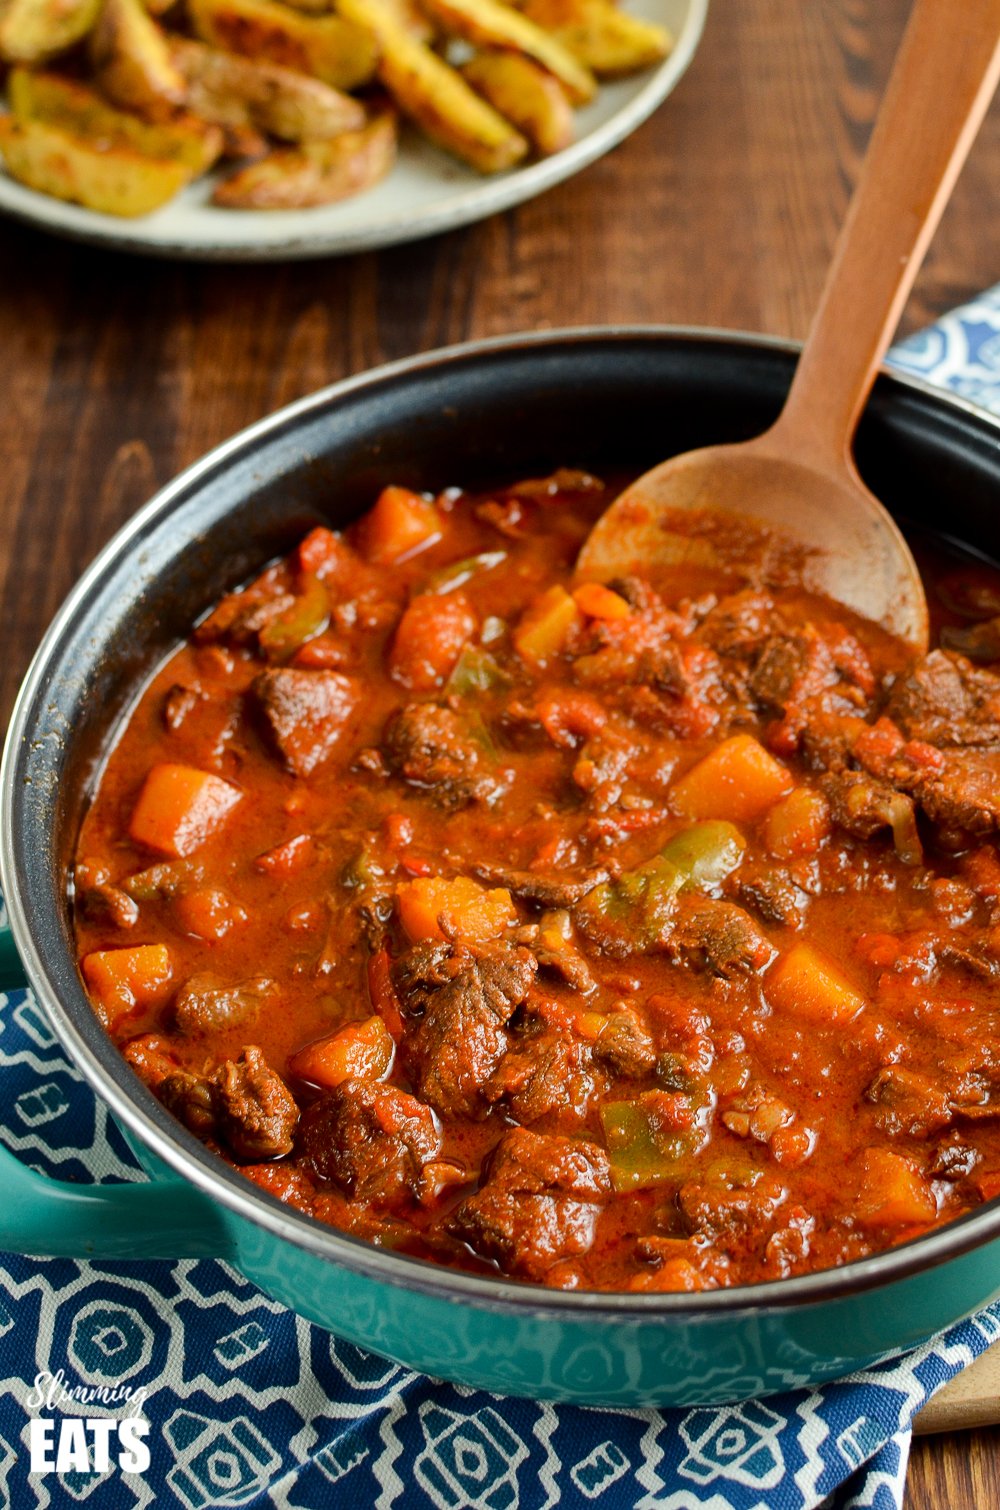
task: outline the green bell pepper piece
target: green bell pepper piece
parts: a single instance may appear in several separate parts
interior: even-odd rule
[[[302,573],[300,581],[301,589],[292,605],[283,613],[259,631],[259,645],[269,660],[278,661],[286,660],[307,641],[322,632],[329,622],[329,599],[323,582],[314,574]]]
[[[717,885],[740,864],[747,841],[730,822],[706,821],[690,826],[672,837],[656,857],[608,882],[595,887],[578,905],[577,916],[585,931],[627,944],[631,948],[651,949],[662,942],[679,893],[690,889],[705,890]]]
[[[658,856],[640,866],[594,888],[582,899],[576,910],[577,919],[585,931],[605,940],[616,939],[632,948],[652,948],[660,941],[673,910],[677,896],[684,884],[684,877],[670,861]]]
[[[466,644],[463,649],[446,685],[446,691],[461,696],[503,688],[510,685],[510,679],[490,653],[480,645]]]
[[[456,561],[438,570],[428,578],[424,591],[437,594],[444,594],[465,585],[472,577],[482,572],[491,570],[503,563],[507,558],[507,552],[500,550],[482,553]]]
[[[746,848],[746,840],[734,824],[724,821],[710,820],[697,823],[675,834],[666,844],[661,852],[662,857],[670,861],[685,878],[684,885],[701,890],[717,885],[739,866]]]
[[[672,1131],[665,1130],[657,1113],[657,1105],[664,1093],[649,1092],[633,1100],[607,1103],[599,1110],[610,1157],[612,1181],[617,1191],[624,1192],[647,1188],[680,1179],[686,1173],[686,1162],[701,1146],[706,1135],[698,1125]]]

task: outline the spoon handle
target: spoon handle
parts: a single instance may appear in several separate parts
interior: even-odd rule
[[[925,253],[1000,77],[1000,0],[915,0],[860,176],[786,404],[771,436],[780,432],[782,447],[812,465],[853,473],[851,444],[858,420]]]

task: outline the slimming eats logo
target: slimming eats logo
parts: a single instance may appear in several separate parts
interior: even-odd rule
[[[150,1466],[150,1451],[144,1439],[149,1433],[149,1422],[140,1415],[148,1393],[143,1387],[68,1385],[62,1368],[54,1374],[47,1370],[37,1373],[25,1402],[28,1410],[48,1413],[32,1416],[28,1426],[31,1474],[105,1473],[115,1467],[128,1474],[143,1474]],[[121,1407],[127,1412],[124,1416],[80,1414],[88,1405],[108,1411]],[[53,1417],[53,1410],[64,1413]]]

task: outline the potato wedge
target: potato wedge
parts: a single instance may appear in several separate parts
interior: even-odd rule
[[[412,118],[431,139],[485,174],[507,169],[526,155],[529,146],[524,137],[490,105],[473,92],[461,75],[430,49],[406,31],[394,12],[379,0],[337,0],[341,14],[361,26],[367,27],[381,51],[378,73],[381,80],[405,114]]]
[[[554,37],[517,10],[499,0],[422,0],[425,9],[446,33],[460,38],[476,46],[508,48],[532,58],[556,77],[563,84],[574,104],[583,104],[592,98],[596,90],[596,82],[592,74]]]
[[[521,132],[542,155],[551,155],[570,145],[574,136],[573,112],[563,88],[553,76],[530,58],[504,49],[480,52],[463,66],[461,71],[467,82]]]
[[[7,89],[11,110],[19,123],[40,123],[92,144],[128,148],[152,160],[177,161],[192,175],[205,171],[217,159],[223,143],[219,128],[190,116],[177,116],[168,123],[152,124],[111,106],[89,87],[53,73],[17,68],[10,73]]]
[[[314,78],[268,62],[259,62],[179,37],[171,44],[171,58],[186,83],[190,109],[203,118],[232,128],[248,126],[291,142],[329,139],[345,131],[359,131],[366,123],[366,113],[359,101]]]
[[[89,50],[97,84],[103,94],[117,106],[137,110],[149,118],[164,118],[185,101],[186,91],[185,80],[171,61],[167,39],[139,0],[103,0],[102,8],[89,39]]]
[[[190,178],[190,172],[182,162],[150,159],[129,146],[100,146],[40,121],[20,121],[9,115],[0,117],[0,154],[11,176],[34,190],[99,211],[122,217],[135,217],[147,214],[168,202]]]
[[[196,36],[214,46],[249,57],[270,62],[314,76],[337,89],[351,90],[372,80],[379,54],[370,30],[338,15],[315,17],[301,15],[275,0],[189,0],[189,14]]]
[[[101,0],[9,0],[0,10],[0,59],[8,63],[24,63],[33,64],[46,61],[80,42],[89,33],[97,18]]]
[[[329,140],[304,142],[298,148],[280,149],[231,175],[216,187],[211,202],[222,207],[241,209],[300,209],[334,203],[370,188],[390,171],[396,156],[397,129],[395,117],[387,111],[357,130],[347,131]]]
[[[619,9],[609,0],[515,0],[524,16],[551,34],[580,62],[599,78],[625,75],[662,61],[672,50],[674,40],[667,30],[632,16]]]
[[[223,133],[223,146],[220,156],[222,160],[240,160],[261,158],[271,150],[272,144],[264,134],[247,124],[217,121]]]
[[[404,30],[419,40],[431,45],[436,40],[437,30],[418,0],[382,0],[385,5],[394,15]]]

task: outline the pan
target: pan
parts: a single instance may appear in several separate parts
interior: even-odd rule
[[[391,480],[414,488],[481,487],[566,465],[612,474],[637,473],[671,452],[757,434],[775,417],[787,391],[797,352],[791,344],[721,332],[645,328],[552,332],[468,345],[418,357],[335,385],[269,417],[209,454],[152,499],[95,559],[52,623],[25,678],[10,725],[0,778],[0,874],[11,930],[0,944],[1,973],[10,985],[22,970],[66,1052],[117,1119],[150,1177],[136,1184],[84,1188],[42,1178],[3,1152],[0,1247],[29,1254],[101,1258],[216,1256],[307,1318],[358,1345],[435,1376],[502,1393],[620,1406],[720,1403],[829,1380],[923,1339],[1000,1295],[1000,1201],[915,1241],[835,1270],[747,1287],[689,1294],[561,1292],[448,1270],[354,1239],[280,1204],[203,1147],[143,1087],[96,1020],[76,970],[66,879],[74,842],[102,758],[146,677],[206,607],[320,522],[345,525]],[[1000,428],[973,407],[909,378],[885,374],[876,386],[858,437],[857,458],[865,480],[903,522],[935,531],[983,553],[1000,555]]]

